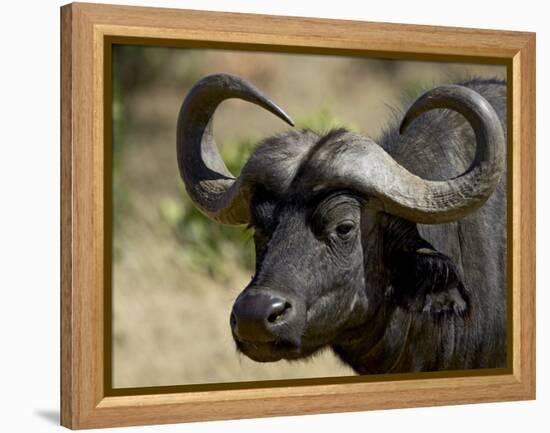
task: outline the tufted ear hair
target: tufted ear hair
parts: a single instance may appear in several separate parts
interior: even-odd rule
[[[395,217],[389,217],[384,234],[384,259],[390,282],[390,286],[386,294],[394,304],[409,310],[419,311],[437,317],[453,315],[463,317],[467,315],[469,308],[469,296],[458,269],[452,259],[436,250],[431,244],[421,237],[415,223]]]

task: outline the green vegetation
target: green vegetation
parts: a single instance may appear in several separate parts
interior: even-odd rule
[[[344,121],[335,115],[335,114],[329,107],[325,106],[319,109],[318,111],[309,113],[304,113],[296,117],[295,121],[297,129],[310,129],[320,134],[325,133],[333,129],[341,128],[345,128],[351,131],[358,131],[358,128],[354,125]]]

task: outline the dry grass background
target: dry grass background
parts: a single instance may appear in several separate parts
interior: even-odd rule
[[[113,261],[113,384],[115,388],[353,375],[353,371],[341,364],[328,350],[307,361],[260,364],[236,353],[229,329],[229,314],[234,299],[250,279],[251,271],[242,265],[240,250],[252,248],[250,241],[226,243],[218,254],[197,265],[192,246],[176,234],[173,218],[177,218],[183,193],[175,159],[175,133],[176,117],[182,100],[195,81],[208,74],[218,72],[232,73],[252,82],[286,110],[300,124],[324,128],[333,124],[343,124],[372,137],[377,137],[395,115],[395,108],[401,108],[423,89],[475,76],[506,78],[504,67],[445,63],[434,63],[323,56],[119,46],[113,52],[114,108]],[[224,102],[217,113],[215,130],[218,143],[232,143],[254,140],[285,130],[286,125],[258,107],[239,101]],[[217,230],[212,223],[204,222],[204,230]]]

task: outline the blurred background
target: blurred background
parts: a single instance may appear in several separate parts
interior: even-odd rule
[[[182,101],[191,86],[205,75],[220,72],[235,74],[251,82],[281,106],[295,121],[299,128],[310,128],[319,132],[342,126],[375,138],[387,128],[419,93],[436,85],[477,77],[507,78],[504,66],[419,62],[330,56],[300,55],[220,50],[188,49],[115,45],[113,51],[113,336],[112,360],[113,388],[119,388],[353,375],[353,371],[339,362],[328,350],[309,360],[296,362],[257,363],[236,352],[229,328],[229,315],[233,301],[250,280],[254,267],[254,250],[251,232],[243,227],[224,226],[211,222],[196,210],[187,196],[177,170],[175,141],[176,119]],[[267,136],[289,128],[273,115],[251,104],[230,99],[222,104],[216,114],[215,135],[227,165],[237,175],[257,142]]]

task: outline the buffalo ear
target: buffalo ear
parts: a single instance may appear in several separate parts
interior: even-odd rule
[[[389,273],[391,288],[388,293],[394,303],[404,308],[430,314],[436,317],[455,315],[461,317],[465,317],[469,310],[470,297],[459,272],[452,259],[434,249],[432,245],[422,238],[417,231],[416,224],[408,223],[405,228],[400,227],[398,236],[399,242],[389,242],[390,247],[386,252],[386,263]]]

